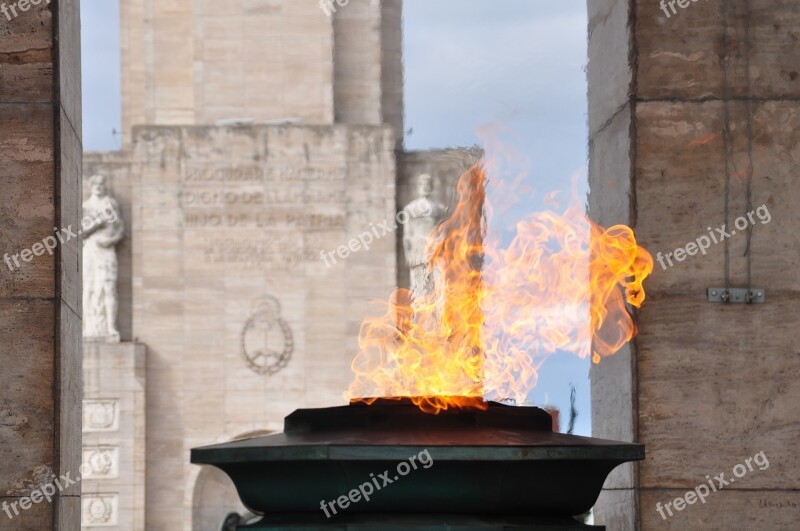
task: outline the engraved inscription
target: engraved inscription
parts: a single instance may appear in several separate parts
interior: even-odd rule
[[[289,228],[315,230],[326,229],[345,229],[346,221],[344,214],[298,214],[289,212],[263,211],[253,212],[221,213],[205,211],[185,213],[185,219],[184,226],[188,228],[229,227],[262,228]]]
[[[203,252],[206,263],[226,264],[236,264],[248,269],[293,270],[303,261],[304,254],[302,244],[294,238],[285,236],[281,237],[277,235],[273,238],[263,239],[231,239],[221,238],[211,239],[203,248]]]
[[[285,188],[262,191],[224,191],[204,189],[188,189],[183,192],[183,203],[186,208],[203,207],[218,207],[262,205],[272,205],[318,203],[326,204],[333,203],[345,203],[347,198],[346,190],[310,190]]]
[[[347,169],[343,167],[337,168],[297,168],[283,166],[268,168],[266,174],[267,180],[284,182],[291,181],[323,181],[344,180],[347,174]]]
[[[347,174],[347,167],[321,168],[308,167],[304,168],[276,167],[264,168],[257,166],[214,167],[210,165],[206,167],[200,167],[192,165],[182,167],[182,175],[185,182],[232,183],[257,183],[267,181],[289,182],[294,181],[331,181],[344,180]]]
[[[263,168],[255,166],[239,166],[235,167],[223,167],[213,168],[183,167],[183,177],[186,182],[204,182],[208,181],[215,182],[262,182],[266,173]]]
[[[796,508],[800,507],[800,502],[795,501],[787,499],[785,500],[777,501],[765,499],[759,499],[759,503],[758,507],[761,509],[768,508],[784,509],[783,508]]]

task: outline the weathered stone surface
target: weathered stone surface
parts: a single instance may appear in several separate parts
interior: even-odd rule
[[[634,190],[631,180],[631,115],[630,106],[626,106],[613,116],[604,128],[592,134],[589,141],[589,186],[590,190],[588,214],[593,221],[604,227],[610,227],[617,224],[633,225],[635,212],[635,203]]]
[[[55,528],[53,520],[54,513],[52,505],[42,502],[31,505],[29,509],[23,510],[19,505],[20,497],[4,497],[0,496],[0,506],[4,503],[8,504],[8,512],[14,517],[9,519],[5,511],[0,512],[0,516],[4,531],[40,531]],[[79,524],[79,518],[74,520],[74,522]],[[78,530],[77,526],[69,529]]]
[[[614,530],[632,530],[637,529],[638,517],[637,511],[632,509],[637,506],[637,495],[634,489],[611,489],[607,482],[597,501],[593,510],[594,523],[597,525],[605,525],[609,531]]]
[[[81,139],[72,127],[62,127],[60,131],[61,144],[60,163],[61,173],[58,185],[60,202],[59,211],[61,215],[60,227],[65,229],[72,228],[77,235],[81,225],[82,212],[81,203],[81,192],[82,152]],[[62,301],[71,307],[72,312],[78,316],[82,315],[82,273],[81,237],[67,238],[64,230],[60,233],[65,234],[64,243],[59,243],[58,251],[61,292]],[[63,124],[69,123],[67,116],[62,107],[61,118]]]
[[[82,122],[81,75],[80,0],[59,0],[57,35],[59,46],[62,52],[58,54],[59,66],[58,64],[59,90],[58,99],[64,118],[62,122],[64,127],[71,129],[78,142],[81,142]],[[71,157],[79,165],[80,157],[66,149],[62,151],[62,156]],[[34,6],[33,9],[46,8],[47,4],[43,3],[39,6]]]
[[[729,470],[746,458],[764,450],[772,465],[768,472],[751,473],[741,484],[742,489],[797,489],[800,485],[800,459],[792,447],[800,435],[800,425],[793,421],[800,389],[800,355],[794,331],[796,324],[781,317],[800,312],[800,297],[778,295],[770,298],[768,304],[754,306],[709,304],[701,297],[692,298],[656,296],[640,311],[639,360],[639,379],[640,441],[647,445],[648,457],[641,465],[641,484],[648,487],[690,487],[707,475]]]
[[[24,6],[13,4],[18,13],[10,20],[0,16],[0,145],[0,189],[4,190],[0,213],[0,251],[14,266],[0,265],[0,387],[3,391],[0,400],[0,494],[10,507],[33,502],[33,506],[6,523],[7,514],[0,515],[2,529],[79,529],[78,513],[67,508],[75,502],[60,503],[59,496],[79,492],[73,487],[66,489],[52,501],[24,499],[62,473],[77,465],[81,433],[74,427],[80,411],[80,283],[69,276],[81,267],[76,243],[62,247],[54,233],[79,216],[77,185],[81,159],[80,120],[69,124],[68,115],[80,115],[80,69],[67,73],[52,65],[57,56],[63,69],[79,63],[80,52],[77,31],[79,18],[77,0]],[[12,4],[2,6],[13,12]],[[13,263],[15,253],[20,266]]]
[[[793,228],[800,226],[800,211],[797,207],[800,202],[800,189],[798,185],[797,168],[800,163],[800,114],[796,102],[784,101],[773,101],[755,105],[753,122],[754,138],[754,172],[752,188],[752,205],[756,208],[762,205],[767,205],[771,219],[768,224],[757,218],[751,242],[752,254],[752,286],[785,292],[800,292],[800,271],[796,266],[800,250],[800,232]],[[736,280],[738,285],[744,285],[747,276],[740,273]],[[737,264],[739,272],[743,271],[742,263],[744,259],[741,252]],[[733,179],[733,184],[741,190],[742,184],[739,179]],[[740,213],[748,209],[742,207]]]
[[[750,32],[751,38],[749,59],[751,67],[750,86],[734,91],[738,95],[747,96],[746,88],[755,98],[777,98],[796,99],[800,94],[800,54],[797,44],[800,39],[800,13],[797,9],[797,4],[792,0],[754,0],[750,3]]]
[[[796,46],[800,16],[793,0],[775,0],[712,2],[694,2],[667,18],[659,3],[646,0],[636,0],[636,44],[638,56],[638,98],[646,100],[659,99],[682,99],[723,98],[725,93],[724,58],[727,54],[729,64],[727,74],[728,94],[735,97],[776,98],[796,98],[800,93],[798,78],[800,70],[800,56]],[[750,66],[749,77],[746,70],[748,61]]]
[[[52,41],[53,15],[49,5],[44,2],[37,6],[33,6],[26,12],[18,11],[18,16],[9,21],[4,14],[0,19],[0,81],[0,102],[14,102],[25,103],[53,101],[53,45]]]
[[[59,530],[79,531],[80,527],[81,509],[81,498],[78,496],[60,496],[55,501],[56,506],[54,511],[56,520],[54,528]]]
[[[363,124],[382,123],[381,64],[381,41],[382,33],[380,25],[382,7],[379,3],[361,2],[353,2],[333,14],[333,29],[335,33],[334,60],[335,67],[334,78],[334,90],[335,118],[337,122]]]
[[[667,17],[662,10],[658,1],[635,0],[636,26],[633,47],[637,55],[637,98],[646,100],[665,99],[684,99],[721,98],[723,94],[722,86],[723,74],[721,59],[724,55],[722,13],[723,5],[740,2],[691,2],[687,8],[681,9],[676,7],[677,13]]]
[[[686,506],[680,512],[672,508],[673,516],[664,511],[666,518],[662,517],[656,508],[659,502],[663,505],[685,495],[688,490],[692,490],[705,479],[701,477],[697,483],[685,490],[679,489],[643,489],[641,495],[641,521],[642,529],[667,529],[671,530],[704,529],[722,530],[739,529],[796,529],[798,508],[800,510],[800,495],[796,491],[741,491],[725,489],[709,495],[703,504],[698,501]]]
[[[0,299],[0,357],[3,361],[3,369],[0,373],[0,387],[3,391],[0,401],[0,445],[3,449],[4,457],[0,461],[0,496],[25,496],[56,470],[57,457],[53,455],[54,421],[55,404],[53,390],[56,367],[54,361],[55,339],[52,332],[55,328],[53,303],[47,300],[13,301]]]
[[[59,476],[69,473],[74,477],[78,475],[81,462],[81,401],[83,394],[82,359],[82,323],[80,315],[75,312],[73,308],[64,301],[60,301],[58,309],[60,334],[57,345],[61,345],[60,358],[57,365],[58,375],[56,390],[57,410],[59,420],[57,438],[61,450],[57,471]],[[65,496],[79,496],[81,491],[79,483],[66,488],[61,494]]]
[[[604,439],[632,442],[638,442],[638,419],[635,408],[630,407],[636,402],[637,392],[635,385],[636,363],[631,345],[625,345],[614,355],[603,359],[601,363],[592,365],[590,371],[592,410],[592,436]],[[620,489],[634,487],[634,475],[636,464],[626,463],[615,468],[606,480],[605,487]]]
[[[632,81],[631,52],[628,47],[631,36],[629,2],[625,0],[589,0],[587,4],[589,22],[587,79],[593,90],[589,92],[589,131],[592,136],[612,119],[629,101]]]
[[[337,10],[333,16],[334,48],[334,118],[337,123],[366,124],[391,124],[393,128],[398,147],[402,146],[404,132],[402,42],[402,0],[388,0],[381,2],[371,2],[356,0]]]
[[[380,2],[381,8],[381,45],[382,66],[381,73],[383,122],[387,123],[392,125],[398,149],[402,149],[405,132],[403,42],[403,0],[384,0]],[[339,38],[341,34],[336,34],[335,38]]]
[[[333,123],[333,21],[324,14],[317,2],[275,1],[265,2],[196,4],[189,0],[151,3],[135,0],[122,8],[123,90],[123,130],[127,132],[136,124],[213,124],[216,120],[249,118],[259,121],[299,118],[308,123]],[[129,136],[123,144],[131,145]]]
[[[0,204],[0,254],[4,260],[0,267],[0,297],[32,296],[37,297],[52,297],[55,292],[54,279],[55,258],[47,253],[39,256],[33,256],[32,246],[46,237],[54,234],[55,218],[55,191],[53,182],[54,160],[54,139],[53,108],[49,104],[0,104],[0,186],[3,190],[3,200]]]
[[[800,249],[800,241],[796,233],[782,228],[800,223],[794,201],[800,192],[794,184],[794,168],[800,156],[792,137],[797,135],[800,118],[793,103],[771,102],[753,105],[753,170],[751,206],[748,210],[746,198],[748,158],[746,136],[747,106],[742,103],[731,103],[730,108],[732,126],[729,171],[730,202],[727,222],[725,216],[725,147],[723,141],[723,104],[718,102],[694,103],[663,103],[651,102],[637,105],[638,140],[637,153],[637,237],[655,256],[659,251],[664,255],[701,238],[721,236],[716,229],[726,225],[731,263],[731,280],[736,285],[746,285],[746,268],[747,230],[738,230],[735,225],[740,218],[740,227],[753,226],[752,244],[753,280],[753,286],[795,291],[800,285],[800,273],[790,266]],[[695,249],[696,256],[686,256],[682,263],[671,257],[656,265],[652,279],[648,283],[648,292],[666,291],[703,292],[707,287],[724,285],[725,243],[709,241],[710,247],[705,255]],[[664,203],[670,207],[666,215],[651,215]],[[764,205],[768,209],[761,218],[756,209]],[[746,215],[755,211],[751,221]]]
[[[692,103],[653,102],[638,104],[636,112],[637,136],[635,178],[636,202],[636,239],[657,258],[658,253],[665,255],[709,233],[708,227],[715,228],[724,225],[725,154],[722,142],[722,104],[718,102]],[[724,243],[709,247],[706,255],[686,256],[682,263],[673,258],[663,258],[664,267],[657,260],[651,279],[646,283],[647,294],[678,289],[683,293],[702,294],[710,286],[719,284],[724,262]]]

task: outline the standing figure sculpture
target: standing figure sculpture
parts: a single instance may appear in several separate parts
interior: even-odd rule
[[[116,287],[118,267],[115,245],[122,239],[124,231],[118,202],[107,194],[104,176],[98,175],[90,178],[91,190],[91,197],[83,203],[82,233],[83,237],[83,335],[86,341],[119,342],[120,338],[116,325],[117,310],[118,306]]]
[[[435,230],[446,218],[447,210],[444,205],[431,198],[433,188],[432,177],[428,174],[423,174],[418,177],[418,191],[419,197],[407,205],[403,210],[405,218],[403,241],[405,259],[410,271],[410,288],[412,301],[420,302],[431,299],[436,297],[439,271],[435,266],[428,266],[430,261],[428,240]]]

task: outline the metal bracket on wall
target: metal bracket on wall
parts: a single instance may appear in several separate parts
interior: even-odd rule
[[[731,288],[727,289],[723,288],[709,288],[707,291],[707,298],[708,302],[723,303],[742,303],[763,304],[765,301],[765,290],[761,289]]]

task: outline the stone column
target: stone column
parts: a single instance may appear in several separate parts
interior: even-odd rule
[[[796,206],[800,193],[796,177],[800,135],[800,55],[796,45],[800,16],[795,3],[787,0],[724,0],[659,2],[655,0],[589,0],[590,215],[603,226],[622,222],[634,227],[638,239],[657,259],[652,277],[646,282],[647,300],[637,316],[640,333],[632,345],[591,369],[594,436],[641,442],[647,446],[647,459],[637,467],[622,467],[611,476],[596,507],[596,521],[615,529],[746,529],[792,528],[800,501],[800,469],[794,443],[800,436],[800,425],[795,421],[800,385],[795,317],[800,310],[800,277],[797,272],[799,214]],[[736,467],[763,451],[771,467],[757,466],[704,501],[675,507],[674,501],[722,472],[729,481]],[[706,301],[706,289],[725,287],[766,289],[766,304],[714,304]],[[731,237],[699,253],[697,244],[724,224]],[[733,224],[743,215],[748,226],[737,231]],[[662,517],[656,505],[674,504]]]
[[[68,473],[73,481],[79,473],[81,438],[81,261],[79,240],[60,230],[70,226],[74,232],[80,227],[81,130],[79,0],[60,0],[49,3],[16,3],[8,15],[0,14],[0,215],[0,253],[4,263],[0,264],[0,368],[0,502],[10,510],[0,512],[0,529],[78,529],[80,525],[80,485],[64,481],[49,503],[36,494],[40,486]],[[66,240],[56,245],[54,226]]]
[[[403,37],[402,22],[403,0],[383,0],[379,2],[367,0],[350,0],[346,5],[339,7],[333,15],[334,53],[334,73],[333,80],[334,118],[337,123],[369,125],[391,124],[394,132],[398,150],[402,150],[404,135],[404,101],[402,41]]]

